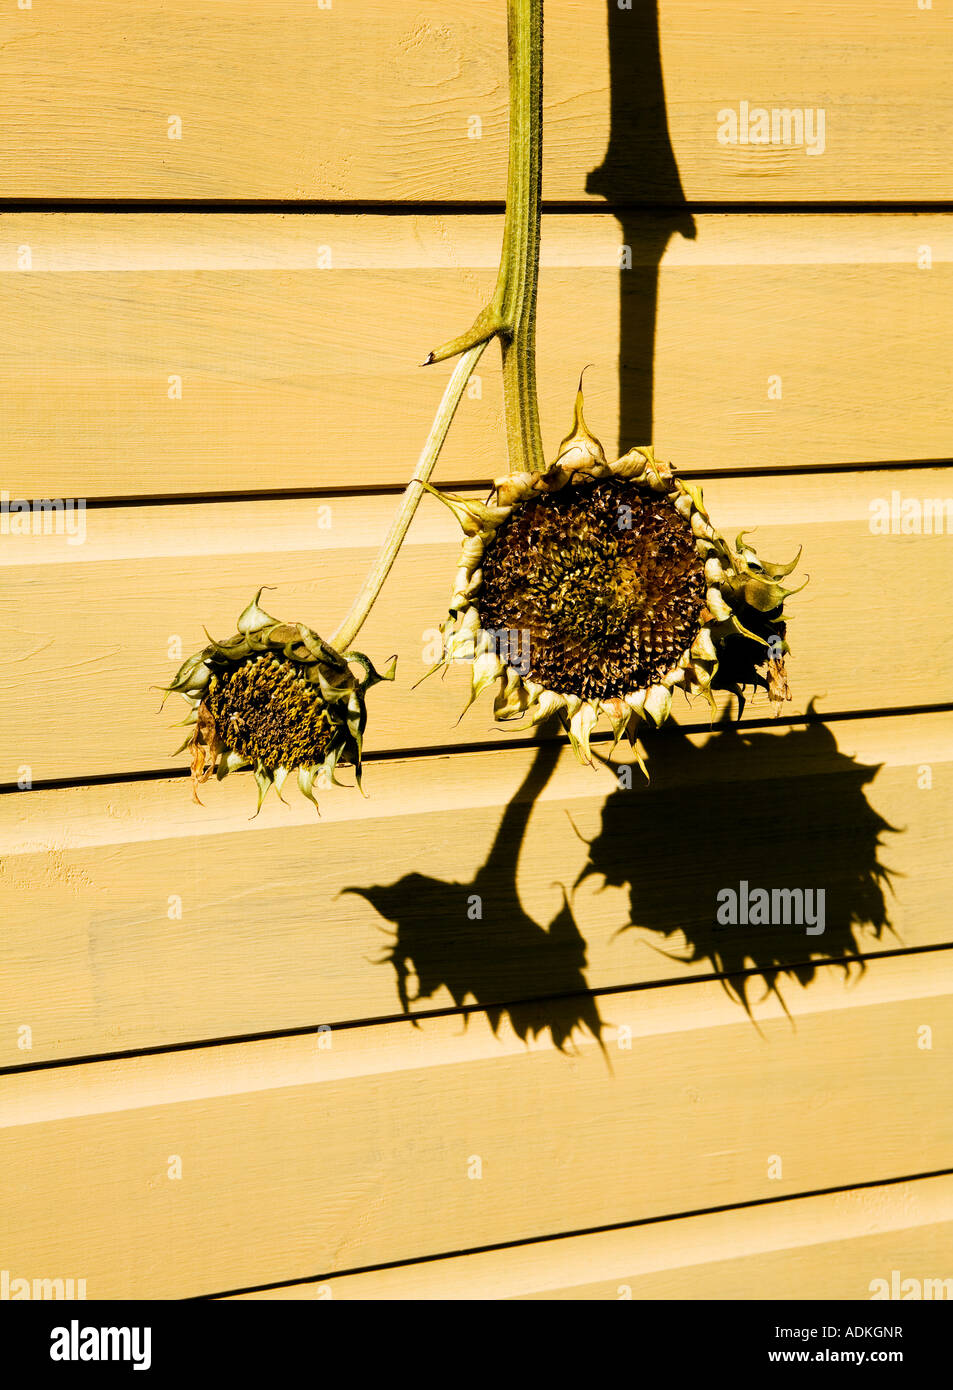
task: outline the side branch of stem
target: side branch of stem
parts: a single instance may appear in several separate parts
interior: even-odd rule
[[[405,490],[399,507],[377,559],[345,619],[330,641],[330,645],[343,653],[350,648],[358,632],[366,619],[395,560],[419,503],[426,490],[423,484],[428,483],[468,381],[487,343],[481,342],[468,349],[457,364],[448,382],[414,473]]]

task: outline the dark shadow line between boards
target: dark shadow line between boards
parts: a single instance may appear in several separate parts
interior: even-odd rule
[[[827,725],[844,722],[953,713],[953,701],[926,704],[838,711],[820,715],[796,714],[745,719],[734,726],[741,732],[794,727],[810,723]],[[35,779],[28,789],[9,782],[0,784],[0,795],[27,795],[41,791],[74,790],[90,787],[185,779],[191,775],[188,768],[171,767],[119,773],[108,773],[53,779]],[[400,762],[467,754],[504,752],[514,749],[526,750],[538,747],[538,743],[530,738],[495,739],[403,749],[368,750],[362,754],[362,763]],[[718,726],[713,721],[677,724],[681,735],[701,735],[715,732]],[[593,747],[611,744],[613,735],[607,730],[591,734],[590,742]],[[562,747],[569,747],[568,736],[559,736],[548,741]]]
[[[109,1052],[45,1060],[0,1068],[0,1078],[24,1074],[217,1048],[317,1035],[323,1027],[339,1033],[399,1023],[416,1026],[422,1021],[457,1017],[465,1019],[498,1010],[506,1011],[523,1004],[539,1004],[575,999],[607,998],[616,995],[723,982],[727,979],[747,979],[764,976],[764,967],[754,966],[728,973],[714,971],[697,974],[595,987],[589,990],[421,1010],[304,1026],[209,1038]],[[919,946],[898,947],[858,954],[790,962],[790,969],[809,964],[816,969],[843,968],[856,963],[953,951],[953,941]]]
[[[395,1260],[312,1276],[277,1281],[209,1294],[192,1295],[180,1301],[194,1302],[234,1298],[241,1295],[309,1284],[317,1284],[359,1275],[403,1268],[411,1268],[444,1260],[459,1258],[649,1226],[821,1197],[952,1176],[952,1168],[882,1178],[730,1203],[584,1228],[441,1252],[400,1260]]]
[[[404,483],[383,483],[368,486],[357,485],[221,491],[136,495],[116,495],[83,499],[87,511],[149,507],[169,507],[235,503],[353,498],[364,499],[373,496],[400,496],[407,489]],[[678,475],[686,480],[703,482],[771,479],[775,477],[802,477],[844,475],[863,473],[915,471],[930,469],[945,470],[953,467],[953,458],[936,457],[887,461],[856,461],[804,466],[786,465],[707,470],[677,469]],[[492,485],[485,479],[470,480],[440,480],[441,489],[449,491],[487,493]]]
[[[501,199],[343,199],[115,198],[21,197],[0,197],[0,214],[59,212],[130,214],[154,213],[161,214],[191,213],[210,214],[382,215],[387,217],[457,215],[464,216],[503,215],[506,203]],[[623,211],[665,215],[672,213],[778,215],[932,214],[953,212],[953,199],[758,200],[754,199],[683,200],[619,199],[592,197],[583,199],[542,199],[542,215],[612,215]]]

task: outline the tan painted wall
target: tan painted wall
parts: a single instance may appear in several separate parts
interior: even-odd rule
[[[546,448],[564,434],[578,369],[586,363],[590,422],[609,444],[647,442],[703,484],[714,521],[728,533],[755,526],[761,553],[785,559],[802,543],[810,587],[792,603],[792,703],[779,724],[756,698],[735,729],[680,701],[673,726],[649,742],[651,785],[579,767],[565,748],[493,726],[488,700],[459,720],[462,674],[419,687],[428,632],[443,618],[458,549],[452,521],[426,503],[360,643],[376,658],[399,651],[398,683],[371,691],[366,788],[263,809],[243,778],[208,786],[194,806],[157,689],[208,630],[224,636],[258,585],[276,585],[268,606],[331,633],[382,540],[448,374],[418,366],[430,348],[467,324],[494,278],[505,167],[505,6],[452,0],[361,4],[249,0],[198,7],[183,0],[50,0],[0,15],[0,141],[7,203],[0,215],[0,484],[11,496],[87,498],[83,537],[0,535],[0,784],[0,1224],[11,1275],[87,1278],[89,1297],[868,1298],[872,1279],[953,1277],[953,977],[950,840],[953,823],[953,647],[944,613],[953,578],[953,499],[949,534],[872,531],[872,510],[885,499],[952,499],[953,179],[948,15],[876,0],[825,10],[764,0],[661,0],[658,22],[670,150],[645,13],[613,22],[614,100],[605,10],[584,0],[546,0],[546,171],[538,361]],[[455,423],[437,478],[473,490],[504,468],[498,359],[491,350]],[[712,930],[715,893],[740,882],[826,890],[827,929]],[[718,143],[718,111],[739,104],[825,109],[825,151]]]

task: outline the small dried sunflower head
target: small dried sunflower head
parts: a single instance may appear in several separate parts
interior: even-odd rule
[[[337,764],[352,764],[360,787],[362,742],[366,722],[365,693],[369,686],[394,676],[396,658],[391,658],[384,673],[379,675],[367,657],[358,652],[340,653],[304,624],[278,621],[259,608],[260,591],[239,618],[237,634],[222,642],[210,638],[210,644],[182,665],[166,692],[182,694],[192,707],[184,723],[195,727],[179,751],[191,749],[193,797],[198,801],[197,788],[214,774],[221,780],[231,771],[252,769],[258,788],[258,810],[272,784],[279,794],[289,774],[296,771],[299,790],[317,806],[313,787],[334,783]]]
[[[608,718],[617,742],[624,732],[635,745],[634,733],[643,719],[659,726],[669,715],[675,688],[705,696],[714,708],[713,687],[741,691],[747,683],[767,688],[777,711],[786,697],[784,600],[793,592],[779,583],[796,566],[763,563],[741,534],[733,547],[711,524],[700,489],[676,477],[649,447],[633,449],[611,464],[585,424],[580,386],[572,429],[545,473],[515,473],[497,480],[485,505],[439,494],[461,521],[465,538],[437,669],[459,660],[473,661],[469,704],[486,688],[498,682],[494,708],[497,720],[526,719],[533,725],[555,713],[562,718],[579,758],[590,762],[589,737],[601,716]]]

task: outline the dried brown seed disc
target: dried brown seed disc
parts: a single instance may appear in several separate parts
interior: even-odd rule
[[[701,626],[706,590],[703,562],[698,554],[689,522],[677,512],[670,498],[631,481],[612,478],[565,489],[524,503],[501,525],[482,560],[483,580],[476,600],[482,629],[491,632],[529,633],[529,669],[521,672],[549,689],[587,699],[609,698],[651,685],[673,668]]]
[[[289,662],[263,656],[246,661],[229,671],[215,673],[210,684],[208,702],[221,742],[253,762],[258,760],[268,768],[312,766],[323,761],[333,733],[333,724],[316,688],[308,684],[299,671]]]

